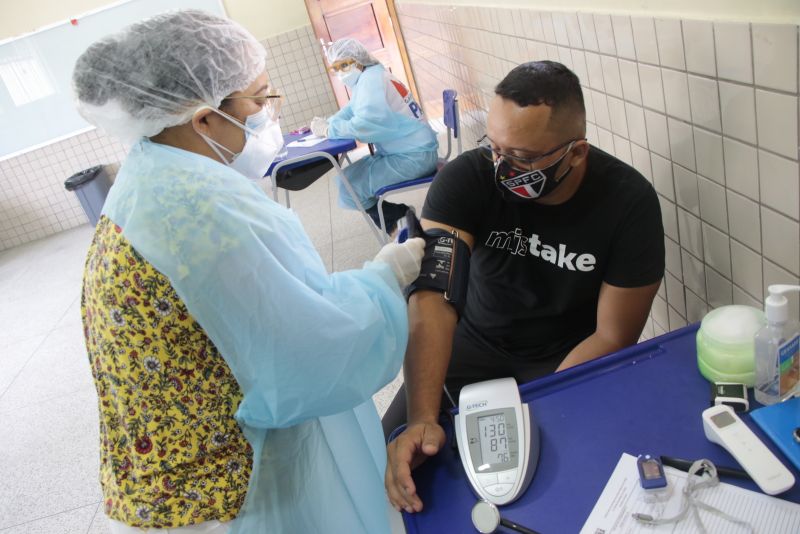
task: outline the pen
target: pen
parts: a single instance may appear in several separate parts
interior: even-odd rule
[[[688,472],[693,462],[693,461],[661,455],[660,459],[663,465],[669,466],[680,470]],[[743,470],[733,468],[716,466],[718,476],[724,476],[749,480],[753,479]]]

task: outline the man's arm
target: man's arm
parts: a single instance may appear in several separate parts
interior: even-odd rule
[[[387,464],[385,484],[390,501],[395,508],[413,512],[422,510],[422,502],[416,494],[416,490],[411,474],[412,469],[437,452],[445,440],[443,429],[437,424],[443,387],[452,349],[452,342],[458,317],[454,308],[445,301],[441,293],[427,290],[421,290],[414,293],[409,300],[409,341],[404,364],[404,382],[407,394],[407,428],[387,448]],[[435,227],[450,231],[454,228],[423,219],[421,224],[426,230]],[[461,230],[455,229],[471,249],[474,242],[473,236]]]
[[[613,286],[604,282],[600,289],[597,312],[597,324],[595,332],[573,348],[558,367],[557,372],[634,344],[638,341],[647,319],[654,298],[661,282],[659,281],[649,285],[633,288],[626,288]]]
[[[453,337],[458,318],[455,309],[444,300],[442,293],[428,290],[420,290],[410,297],[409,304],[409,340],[404,365],[404,382],[407,394],[407,423],[437,423],[441,398],[447,369],[451,355]]]

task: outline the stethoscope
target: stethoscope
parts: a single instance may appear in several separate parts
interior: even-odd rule
[[[472,522],[477,531],[483,534],[490,534],[496,532],[497,528],[501,525],[516,532],[524,534],[540,534],[533,530],[515,523],[507,519],[501,517],[497,506],[485,500],[479,500],[473,507],[471,513]]]

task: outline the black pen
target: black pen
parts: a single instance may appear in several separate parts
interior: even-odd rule
[[[683,471],[688,472],[693,462],[693,461],[661,455],[660,459],[663,465],[669,466]],[[753,481],[752,478],[743,470],[733,468],[716,466],[718,476],[724,476]]]

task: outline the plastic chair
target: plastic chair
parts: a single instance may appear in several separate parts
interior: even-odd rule
[[[379,199],[377,204],[380,223],[381,235],[384,243],[389,241],[386,231],[386,227],[382,207],[386,197],[396,194],[426,187],[431,183],[438,172],[449,160],[452,149],[452,141],[456,138],[457,146],[457,155],[461,154],[462,150],[460,131],[460,122],[457,92],[452,89],[443,90],[443,121],[447,129],[447,147],[446,154],[438,159],[436,171],[431,175],[403,181],[383,187],[376,191],[375,196]]]

